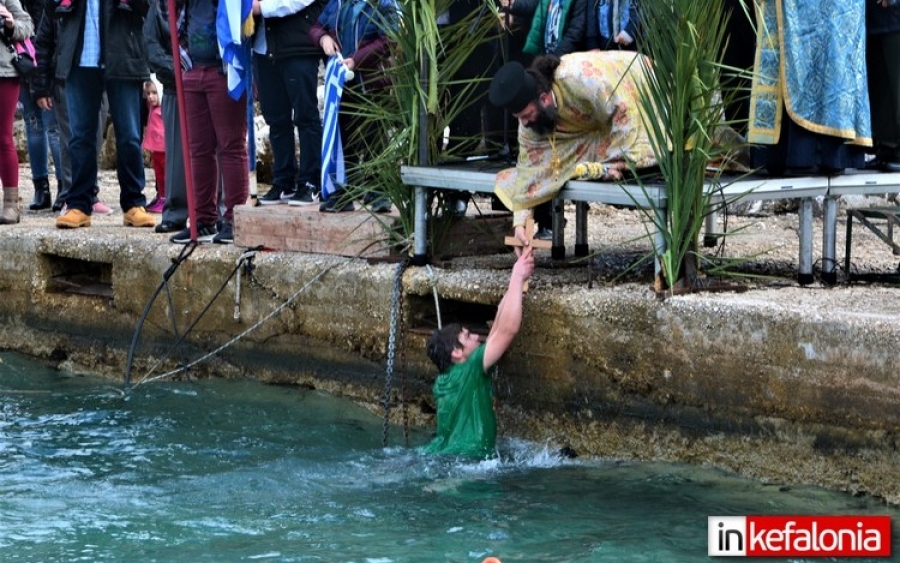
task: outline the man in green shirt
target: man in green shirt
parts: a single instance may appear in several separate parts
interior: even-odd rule
[[[478,335],[455,323],[434,331],[427,344],[427,353],[440,371],[433,387],[437,408],[437,435],[425,448],[425,453],[484,458],[493,455],[496,435],[496,419],[492,402],[491,380],[487,372],[495,365],[510,346],[520,327],[522,318],[523,286],[534,271],[534,259],[531,247],[527,247],[520,255],[512,270],[507,291],[499,304],[496,316],[486,341],[482,344]]]

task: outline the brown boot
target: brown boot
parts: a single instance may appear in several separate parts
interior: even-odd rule
[[[3,208],[0,214],[0,224],[16,224],[20,222],[19,201],[19,191],[18,187],[3,187]]]

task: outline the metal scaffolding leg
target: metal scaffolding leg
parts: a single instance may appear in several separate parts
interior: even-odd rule
[[[801,286],[810,284],[814,281],[812,257],[813,251],[812,232],[813,228],[813,209],[814,201],[810,198],[805,198],[800,200],[799,217],[799,263],[798,282]]]
[[[413,265],[420,266],[428,263],[427,226],[427,189],[418,186],[414,188],[414,203],[415,207],[414,216],[414,253],[411,261]]]
[[[654,275],[658,278],[662,271],[660,260],[660,256],[667,250],[667,244],[662,227],[667,224],[667,218],[668,210],[666,206],[660,206],[655,208],[656,222],[654,240],[655,255],[654,262],[655,268]]]
[[[552,201],[552,229],[553,233],[551,251],[551,258],[554,260],[563,260],[565,257],[565,238],[564,231],[565,227],[564,206],[564,200],[556,196]]]
[[[823,243],[822,254],[822,281],[827,284],[833,285],[837,282],[836,263],[836,228],[838,201],[837,197],[829,196],[824,199]]]
[[[709,248],[716,247],[719,239],[723,233],[718,232],[717,228],[720,215],[719,211],[711,208],[705,218],[703,246]]]
[[[589,248],[587,232],[588,211],[589,203],[580,201],[576,203],[576,241],[574,251],[575,257],[583,257],[589,255]]]

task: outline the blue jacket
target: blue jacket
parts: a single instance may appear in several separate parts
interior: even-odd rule
[[[619,24],[618,29],[613,29],[614,17],[612,0],[591,0],[592,4],[588,11],[587,49],[607,49],[619,48],[614,42],[616,37],[621,31],[625,31],[636,43],[639,35],[639,0],[619,0]],[[635,49],[634,44],[628,48]]]

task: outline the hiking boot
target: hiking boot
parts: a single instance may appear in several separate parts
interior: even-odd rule
[[[144,207],[136,206],[128,210],[125,214],[123,220],[123,224],[126,226],[144,228],[153,228],[156,224],[155,219],[147,213]]]
[[[287,190],[287,191],[278,186],[274,186],[265,194],[257,199],[258,203],[261,205],[271,205],[288,203],[288,202],[294,195],[294,189]]]
[[[213,242],[219,244],[232,244],[234,241],[234,226],[232,221],[222,220],[222,225],[215,237],[213,238]]]
[[[316,198],[315,193],[317,189],[315,185],[307,181],[302,188],[297,189],[289,201],[289,205],[294,206],[306,206],[316,204]]]
[[[320,205],[319,211],[327,213],[337,213],[354,211],[355,208],[352,201],[344,201],[345,195],[343,192],[334,192],[329,196],[325,202]]]
[[[216,226],[212,225],[208,225],[198,224],[197,229],[197,243],[208,243],[213,241],[217,234]],[[192,240],[190,228],[186,228],[169,238],[171,242],[177,244],[189,244]]]
[[[91,217],[78,209],[72,208],[69,209],[62,215],[57,218],[56,223],[56,228],[70,228],[91,227]]]

